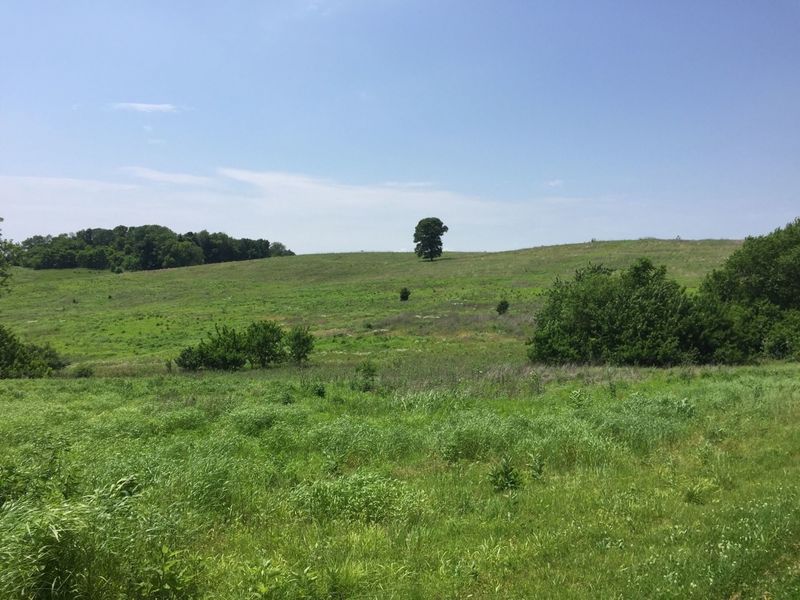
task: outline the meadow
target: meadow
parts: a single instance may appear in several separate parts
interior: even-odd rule
[[[421,261],[411,253],[365,253],[310,255],[121,274],[83,270],[14,270],[12,292],[0,302],[2,322],[30,342],[50,342],[74,364],[88,363],[100,374],[145,374],[163,370],[166,359],[175,357],[184,345],[195,343],[217,323],[240,328],[257,319],[275,319],[285,324],[308,324],[318,338],[316,364],[351,363],[360,356],[392,361],[399,352],[417,352],[423,346],[426,354],[456,354],[462,360],[476,355],[478,365],[486,362],[485,353],[521,361],[525,351],[521,343],[532,330],[534,309],[541,303],[540,293],[557,277],[571,277],[576,269],[594,262],[617,268],[626,266],[642,255],[668,267],[670,275],[689,288],[695,288],[706,273],[720,264],[741,243],[723,240],[691,241],[638,240],[567,245],[497,253],[447,253],[433,264]],[[501,319],[493,309],[503,297],[512,307]],[[411,288],[411,299],[405,303],[398,301],[401,287]]]
[[[449,254],[430,265],[409,255],[369,253],[294,257],[131,274],[15,270],[11,293],[0,301],[3,322],[30,341],[50,341],[78,366],[91,365],[96,376],[0,381],[0,598],[791,598],[800,596],[800,365],[778,362],[742,367],[623,368],[532,365],[525,358],[525,344],[542,288],[591,261],[620,267],[647,255],[690,288],[737,247],[737,242],[639,241],[582,244],[494,254]],[[258,318],[309,324],[319,340],[309,366],[190,375],[167,369],[166,361],[217,323],[240,326]],[[493,308],[503,296],[511,303],[509,314],[498,316]],[[397,299],[401,286],[412,288],[408,303]]]

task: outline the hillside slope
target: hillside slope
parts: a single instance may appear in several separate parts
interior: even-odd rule
[[[557,277],[564,277],[590,262],[621,268],[642,255],[667,266],[671,275],[690,288],[697,286],[704,274],[721,263],[740,243],[728,240],[683,241],[677,240],[639,240],[565,245],[497,253],[448,253],[433,263],[423,262],[410,253],[361,253],[311,255],[116,275],[108,272],[15,270],[10,293],[0,301],[0,319],[31,342],[49,341],[74,361],[89,361],[102,368],[138,370],[158,366],[219,322],[238,327],[257,319],[276,319],[287,324],[308,323],[319,339],[316,361],[350,360],[355,356],[410,350],[430,350],[433,345],[447,345],[453,352],[491,338],[494,351],[522,357],[521,342],[531,330],[531,315],[539,301],[539,294]],[[511,303],[509,314],[498,318],[493,308],[502,297]],[[411,300],[401,304],[397,294],[404,285],[412,290]]]

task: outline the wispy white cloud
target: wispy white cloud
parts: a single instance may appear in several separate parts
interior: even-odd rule
[[[4,231],[10,238],[23,239],[31,235],[74,231],[88,227],[107,227],[159,223],[178,231],[206,229],[226,231],[231,235],[279,240],[300,253],[369,250],[399,250],[410,247],[413,230],[419,218],[439,216],[450,228],[444,240],[446,250],[501,250],[596,239],[620,239],[644,237],[724,237],[732,233],[719,228],[702,205],[679,214],[663,203],[627,200],[616,197],[580,197],[546,194],[517,201],[501,201],[464,194],[434,186],[397,183],[355,184],[293,173],[226,168],[201,174],[166,172],[135,165],[122,171],[130,180],[104,181],[68,178],[0,176],[0,203],[5,220]],[[757,223],[776,220],[776,216],[754,218],[750,215],[743,232],[769,230]]]
[[[160,104],[150,103],[121,102],[110,105],[112,109],[122,111],[128,111],[144,113],[176,113],[180,112],[179,106],[167,103],[158,103]]]
[[[376,184],[349,184],[287,172],[263,172],[224,167],[217,172],[222,176],[248,186],[251,210],[266,221],[280,223],[281,229],[290,233],[285,242],[294,244],[299,252],[375,249],[399,250],[408,246],[414,227],[419,219],[430,216],[440,217],[450,227],[445,247],[464,250],[477,249],[493,250],[519,248],[561,241],[576,241],[607,236],[608,224],[613,224],[627,204],[618,202],[619,210],[609,210],[608,219],[601,213],[614,203],[610,200],[545,196],[518,202],[501,202],[464,194],[427,185],[390,183]],[[569,223],[569,236],[564,238],[565,223]]]
[[[166,172],[138,166],[128,166],[121,169],[124,172],[138,178],[154,182],[180,185],[201,186],[209,186],[214,182],[213,178],[183,173]]]
[[[545,182],[546,187],[553,189],[554,188],[559,188],[563,186],[565,182],[561,179],[552,179]]]

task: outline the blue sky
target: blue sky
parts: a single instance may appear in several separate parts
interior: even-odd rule
[[[712,1],[328,0],[241,2],[4,1],[0,7],[0,209],[5,237],[16,239],[89,227],[159,223],[180,231],[206,229],[282,241],[298,252],[410,250],[413,227],[420,218],[437,215],[449,225],[445,249],[498,250],[594,239],[740,237],[767,232],[800,215],[800,0]]]

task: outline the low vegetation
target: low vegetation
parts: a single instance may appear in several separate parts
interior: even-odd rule
[[[666,370],[591,368],[565,370],[518,365],[501,378],[502,362],[483,373],[457,371],[459,382],[429,379],[420,362],[398,372],[381,368],[369,386],[351,386],[347,379],[312,368],[267,378],[234,374],[14,381],[0,384],[0,597],[142,598],[521,597],[793,598],[800,592],[796,571],[800,530],[800,469],[795,450],[800,446],[800,370],[792,364],[751,367],[697,367]]]
[[[189,371],[196,371],[200,369],[229,370],[237,370],[249,363],[252,368],[264,368],[284,361],[289,357],[296,363],[301,363],[307,359],[314,346],[314,338],[307,326],[295,326],[287,333],[276,321],[260,321],[251,323],[243,333],[226,326],[219,326],[197,345],[185,347],[174,361],[179,368]]]
[[[367,254],[298,257],[291,261],[254,261],[153,273],[40,272],[14,268],[10,294],[2,298],[3,320],[25,335],[26,343],[0,328],[12,346],[51,341],[76,364],[68,378],[0,382],[0,597],[26,598],[537,598],[789,598],[799,596],[800,480],[800,365],[767,359],[793,356],[797,306],[770,295],[752,300],[718,293],[709,280],[739,281],[710,271],[727,272],[736,242],[641,241],[585,244],[507,253],[446,254],[432,264],[405,255]],[[759,366],[691,365],[702,356],[719,363],[728,351],[701,345],[724,331],[698,327],[698,318],[740,315],[757,331]],[[531,349],[551,352],[534,364],[525,360],[524,338],[547,332]],[[579,354],[563,360],[568,336],[583,336]],[[541,295],[550,281],[578,269],[578,276]],[[397,289],[414,285],[414,302],[397,302]],[[766,323],[754,318],[756,310],[778,317]]]
[[[53,347],[47,344],[39,345],[23,342],[7,327],[0,325],[0,379],[44,377],[67,366],[67,362],[57,353]]]

